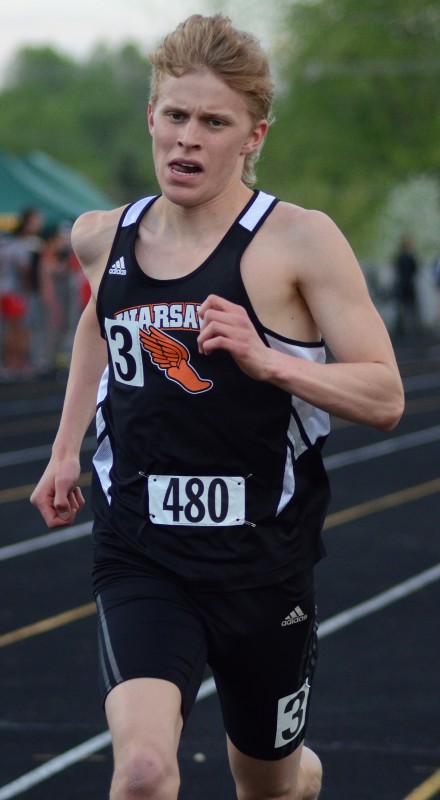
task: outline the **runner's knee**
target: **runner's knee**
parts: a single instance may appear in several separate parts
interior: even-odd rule
[[[291,788],[285,787],[286,791],[282,790],[281,792],[272,792],[268,793],[256,787],[251,789],[237,787],[237,796],[238,800],[289,800],[293,797]]]
[[[164,758],[157,750],[136,748],[126,752],[118,758],[115,767],[110,796],[110,800],[176,800],[179,788],[179,775],[177,761]]]
[[[319,758],[313,751],[304,746],[300,764],[299,789],[298,800],[316,800],[320,793],[322,782],[322,766]]]

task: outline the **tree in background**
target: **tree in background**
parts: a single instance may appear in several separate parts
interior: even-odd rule
[[[0,96],[2,107],[0,119],[0,148],[17,156],[38,148],[69,165],[80,170],[110,195],[124,203],[142,193],[155,182],[148,140],[147,117],[149,66],[148,58],[134,45],[127,44],[115,52],[104,46],[97,47],[86,61],[79,63],[49,47],[26,47],[19,51],[10,67],[6,86]]]
[[[403,236],[408,235],[414,239],[419,253],[428,262],[433,261],[440,251],[440,185],[438,181],[426,176],[416,176],[404,182],[395,185],[388,194],[378,223],[374,244],[376,249],[372,251],[372,255],[389,261],[392,257],[396,244]]]
[[[200,0],[206,13],[222,10],[231,15],[236,23],[257,33],[271,54],[279,87],[275,110],[277,120],[270,132],[258,169],[260,185],[288,200],[327,211],[343,229],[363,261],[377,251],[378,221],[392,189],[420,175],[438,182],[440,173],[440,0],[369,0],[368,4],[353,0],[250,0]],[[156,189],[146,122],[149,68],[148,56],[131,43],[117,50],[99,47],[81,64],[49,48],[23,48],[11,66],[9,81],[1,93],[0,148],[18,155],[38,148],[81,171],[121,203]]]
[[[367,4],[352,0],[323,0],[319,2],[286,2],[284,33],[279,39],[282,85],[276,109],[277,122],[272,131],[260,169],[261,179],[294,202],[326,210],[342,227],[361,253],[368,253],[378,214],[391,188],[419,174],[427,174],[438,180],[440,173],[440,95],[438,88],[440,73],[440,3],[424,0],[372,0]]]

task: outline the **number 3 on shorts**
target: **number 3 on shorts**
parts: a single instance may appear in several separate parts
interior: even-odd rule
[[[284,746],[297,737],[300,733],[305,723],[307,705],[310,687],[307,679],[302,687],[294,694],[281,698],[278,702],[277,728],[275,744],[275,748]]]

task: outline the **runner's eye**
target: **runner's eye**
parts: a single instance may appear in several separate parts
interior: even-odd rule
[[[180,122],[184,120],[185,119],[185,115],[181,112],[173,111],[174,112],[169,112],[167,115],[171,122]]]

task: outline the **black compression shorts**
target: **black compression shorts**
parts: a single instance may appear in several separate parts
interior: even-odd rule
[[[99,635],[101,678],[103,701],[115,685],[130,678],[153,677],[171,681],[179,687],[182,697],[182,714],[185,722],[194,703],[208,663],[215,679],[226,730],[233,744],[249,757],[271,760],[283,758],[293,752],[304,738],[308,716],[311,684],[317,655],[317,625],[312,572],[302,573],[276,585],[225,592],[197,590],[142,557],[134,557],[122,564],[110,547],[97,548],[94,576],[94,587],[99,616]]]

